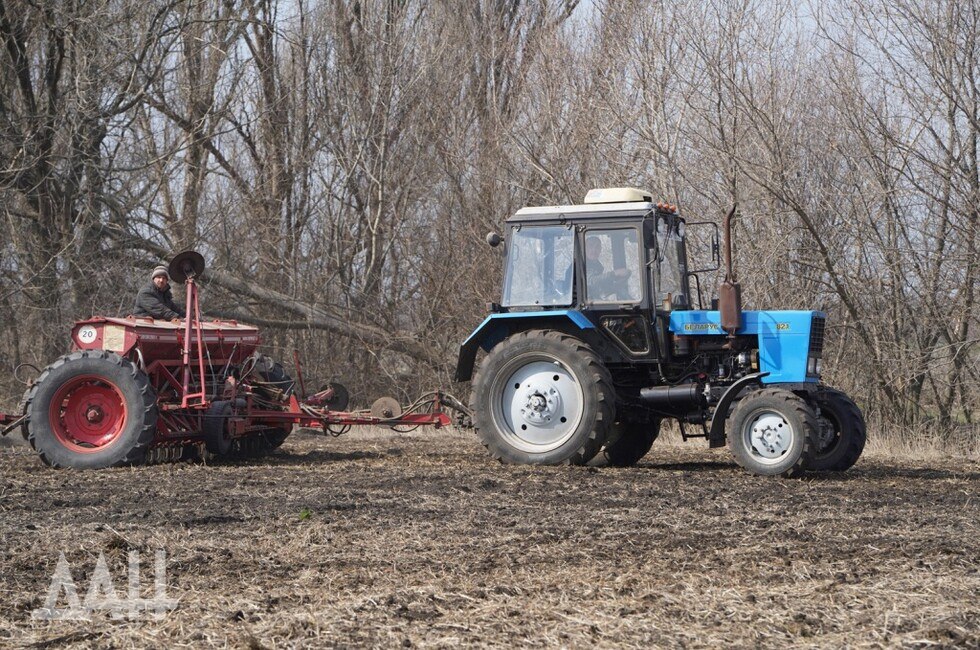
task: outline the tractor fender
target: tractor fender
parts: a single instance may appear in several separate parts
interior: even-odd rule
[[[584,330],[595,329],[595,325],[583,314],[576,310],[558,310],[552,311],[517,312],[497,313],[489,315],[460,346],[454,381],[465,382],[471,379],[477,353],[480,348],[487,352],[513,333],[530,329],[551,329],[571,325],[574,330]]]
[[[749,385],[754,383],[762,386],[762,378],[770,374],[769,372],[760,372],[744,376],[732,384],[721,397],[715,408],[708,434],[709,448],[724,447],[726,438],[725,424],[728,417],[730,408],[742,390]]]

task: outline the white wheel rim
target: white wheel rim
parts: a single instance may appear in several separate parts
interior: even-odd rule
[[[792,425],[778,412],[767,410],[755,412],[748,420],[743,427],[742,435],[748,449],[755,460],[762,464],[771,465],[781,463],[794,444],[794,433]]]
[[[560,447],[572,437],[582,420],[584,399],[581,385],[573,373],[556,359],[541,352],[516,358],[500,372],[492,390],[493,399],[492,410],[496,428],[509,445],[526,452],[544,453]]]

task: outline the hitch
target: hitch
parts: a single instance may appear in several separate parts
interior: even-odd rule
[[[3,428],[0,431],[0,437],[5,437],[8,433],[29,419],[28,413],[18,416],[10,414],[0,413],[0,424]]]

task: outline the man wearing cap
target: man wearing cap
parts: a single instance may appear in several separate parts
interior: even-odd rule
[[[166,266],[158,266],[151,272],[151,282],[140,290],[137,296],[133,315],[138,316],[149,317],[166,320],[177,320],[185,317],[184,309],[174,303],[169,281],[169,273]]]

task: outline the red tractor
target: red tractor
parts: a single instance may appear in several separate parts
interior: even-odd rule
[[[169,268],[171,278],[186,285],[186,319],[180,323],[129,316],[124,318],[96,317],[75,323],[71,333],[72,351],[46,367],[26,392],[21,416],[0,415],[5,433],[19,425],[24,436],[46,464],[56,467],[93,468],[176,460],[191,456],[264,455],[281,445],[296,425],[319,428],[335,436],[356,424],[391,426],[450,425],[445,406],[465,414],[466,410],[454,397],[437,392],[425,395],[403,411],[396,400],[381,397],[369,411],[347,412],[347,391],[339,384],[329,384],[315,394],[305,398],[297,359],[298,386],[283,367],[258,351],[261,339],[257,327],[232,321],[201,321],[195,279],[204,271],[204,259],[192,250],[175,257]]]

